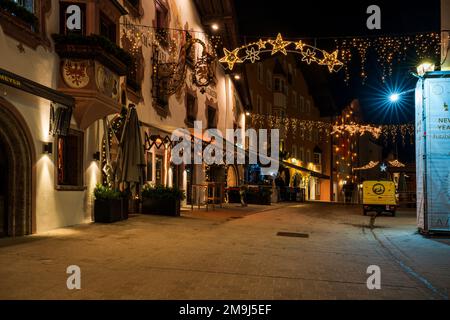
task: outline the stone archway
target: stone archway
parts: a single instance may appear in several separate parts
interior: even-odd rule
[[[32,137],[26,124],[23,118],[13,105],[5,99],[0,97],[0,141],[2,153],[0,156],[4,158],[3,163],[7,163],[8,167],[8,172],[5,196],[5,206],[4,213],[6,217],[6,236],[19,236],[31,234],[35,231],[34,206],[34,187],[35,177],[34,172],[35,154]]]

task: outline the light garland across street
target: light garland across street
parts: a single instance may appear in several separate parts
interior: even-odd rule
[[[278,34],[276,38],[277,39],[259,40],[231,50],[225,48],[223,49],[224,55],[219,61],[225,65],[229,70],[233,70],[236,64],[247,62],[254,63],[261,60],[261,54],[266,53],[270,53],[272,56],[278,53],[281,53],[285,55],[289,52],[298,54],[302,56],[301,61],[305,62],[308,64],[315,63],[322,65],[327,66],[330,73],[337,72],[342,68],[343,64],[338,58],[338,50],[331,53],[317,48],[306,43],[301,40],[297,41],[298,42],[284,40],[281,34]]]

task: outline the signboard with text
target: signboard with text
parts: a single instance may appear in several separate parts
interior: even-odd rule
[[[425,231],[450,231],[450,113],[449,109],[450,101],[450,72],[426,73],[424,80],[420,80],[416,94],[416,132],[417,186],[418,226]],[[422,107],[424,112],[422,117]]]

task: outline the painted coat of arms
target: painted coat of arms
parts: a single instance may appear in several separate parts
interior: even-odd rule
[[[63,78],[65,82],[68,86],[72,88],[79,89],[86,87],[89,83],[90,79],[87,73],[87,61],[81,61],[65,60],[63,67]]]

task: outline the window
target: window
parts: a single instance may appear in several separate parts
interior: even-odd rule
[[[262,63],[258,63],[257,66],[257,78],[259,82],[263,83],[264,77],[264,70],[263,65]]]
[[[306,157],[305,161],[308,163],[312,162],[311,161],[311,152],[312,151],[308,150],[306,152]]]
[[[164,157],[161,155],[156,155],[155,174],[155,184],[158,185],[163,185],[163,179],[164,161]]]
[[[207,111],[207,120],[208,128],[216,128],[217,126],[216,119],[216,115],[217,111],[214,107],[208,106]]]
[[[299,155],[299,160],[303,162],[305,161],[305,157],[304,150],[303,148],[300,148]]]
[[[297,158],[298,154],[297,153],[297,146],[295,145],[293,145],[292,150],[292,156],[293,158]]]
[[[257,95],[256,109],[256,113],[258,114],[262,114],[263,112],[263,102],[261,96]]]
[[[83,132],[70,129],[67,136],[58,136],[57,141],[57,186],[83,187],[83,144],[84,136]]]
[[[298,98],[297,96],[297,92],[293,91],[293,99],[292,104],[293,102],[293,108],[297,109],[297,101],[298,103],[297,99]]]
[[[273,114],[272,113],[272,104],[269,102],[268,101],[266,105],[267,107],[266,114],[269,115]]]
[[[193,95],[189,93],[186,93],[186,123],[190,125],[191,126],[193,126],[196,119],[196,97]]]
[[[157,37],[161,44],[165,46],[168,45],[168,36],[167,32],[168,22],[168,10],[164,4],[159,0],[155,0],[156,12],[156,29]]]
[[[34,7],[34,0],[13,0],[16,4],[24,8],[28,11],[32,13],[34,13],[35,12]]]
[[[306,102],[306,111],[307,113],[311,113],[311,103],[308,99]]]
[[[281,83],[279,78],[275,78],[274,85],[274,90],[278,92],[281,91]]]
[[[300,112],[302,112],[302,114],[305,110],[305,101],[303,96],[300,96]]]
[[[315,181],[315,185],[316,199],[320,198],[321,192],[321,183],[319,179],[316,179]]]
[[[114,43],[116,43],[116,24],[109,19],[104,13],[100,13],[100,35],[101,35],[107,38]]]
[[[267,80],[266,78],[267,88],[268,90],[272,90],[272,80],[273,82],[272,75],[272,74],[269,70],[267,73]]]
[[[321,161],[322,155],[319,153],[314,153],[314,161],[313,159],[314,164],[319,165],[321,165]]]

